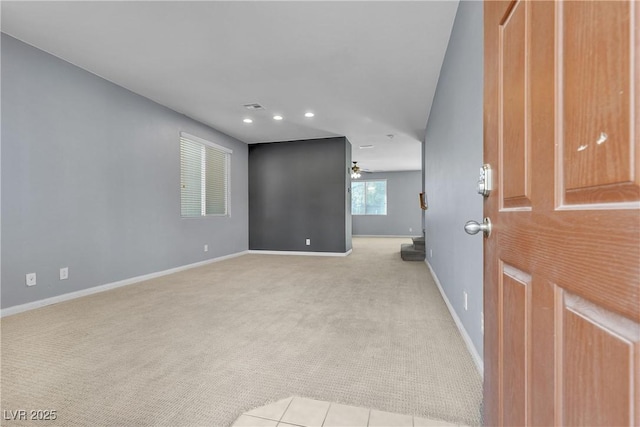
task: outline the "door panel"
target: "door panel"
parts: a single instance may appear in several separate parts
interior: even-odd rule
[[[563,353],[563,374],[562,425],[621,426],[633,424],[633,385],[634,357],[640,337],[640,331],[637,324],[625,318],[604,310],[576,296],[565,294],[562,310],[563,320],[558,326],[558,335],[562,337]]]
[[[633,88],[631,81],[632,15],[630,2],[614,1],[610,2],[598,1],[574,2],[558,3],[557,12],[559,56],[557,75],[561,80],[562,93],[558,100],[561,104],[557,108],[562,114],[563,131],[561,141],[563,158],[559,161],[564,170],[564,195],[566,203],[575,204],[637,200],[638,196],[637,158],[633,159]]]
[[[502,127],[500,137],[500,169],[503,175],[499,182],[503,183],[503,207],[508,208],[526,207],[530,206],[529,195],[528,135],[526,121],[526,115],[528,95],[526,91],[526,79],[527,35],[526,28],[527,22],[526,3],[519,2],[514,4],[504,21],[500,26],[500,59],[501,77],[500,112]],[[505,140],[509,140],[509,144],[504,144]]]
[[[494,223],[490,237],[485,240],[485,347],[484,419],[486,425],[640,425],[640,184],[640,144],[637,140],[639,89],[635,81],[639,55],[638,6],[632,1],[594,1],[566,2],[486,1],[485,6],[485,64],[484,157],[496,170],[497,186],[485,202],[485,215]]]
[[[502,315],[503,357],[503,371],[502,388],[504,396],[504,423],[508,425],[525,425],[527,408],[526,401],[526,387],[528,380],[527,366],[526,362],[527,358],[528,324],[527,326],[528,286],[531,280],[531,276],[517,269],[507,265],[503,265],[503,271],[501,289],[503,311]]]

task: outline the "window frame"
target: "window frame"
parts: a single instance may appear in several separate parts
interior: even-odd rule
[[[180,174],[180,215],[181,219],[192,219],[212,217],[231,217],[231,158],[233,150],[210,141],[185,132],[181,131],[179,140],[180,160],[180,164],[179,168]],[[203,196],[201,200],[201,215],[185,216],[182,213],[183,204],[182,195],[182,175],[183,171],[182,158],[182,144],[183,140],[202,145],[206,152],[207,149],[215,150],[223,154],[225,159],[225,179],[226,183],[225,200],[225,214],[218,213],[210,214],[206,214],[206,197]],[[204,180],[205,186],[201,188],[201,192],[204,196],[207,193],[206,180]],[[203,176],[206,176],[206,171],[202,170]],[[205,162],[203,158],[203,168]]]
[[[351,212],[352,216],[388,216],[388,184],[386,178],[373,178],[375,179],[353,180],[351,182]],[[367,213],[366,208],[367,204],[366,201],[367,196],[366,187],[368,182],[384,182],[385,194],[385,213]],[[354,213],[353,204],[353,183],[364,183],[364,209],[365,213]]]

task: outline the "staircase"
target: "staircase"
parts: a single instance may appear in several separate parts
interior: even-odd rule
[[[405,261],[424,261],[425,257],[425,237],[413,237],[413,244],[401,244],[401,258]]]

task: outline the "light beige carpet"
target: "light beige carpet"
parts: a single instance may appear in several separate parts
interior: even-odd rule
[[[36,425],[137,426],[142,425],[201,426],[228,426],[244,411],[293,395],[467,424],[480,423],[481,379],[427,269],[423,262],[401,262],[400,245],[409,239],[354,238],[354,252],[345,258],[296,256],[247,255],[145,282],[4,318],[1,323],[1,410],[57,410],[57,420]]]

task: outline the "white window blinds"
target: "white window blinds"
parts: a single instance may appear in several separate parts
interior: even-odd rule
[[[352,215],[387,215],[387,186],[386,180],[373,180],[371,181],[352,181]]]
[[[229,215],[229,175],[231,150],[213,143],[185,133],[181,133],[180,142],[181,182],[181,217],[196,217],[210,215]]]

